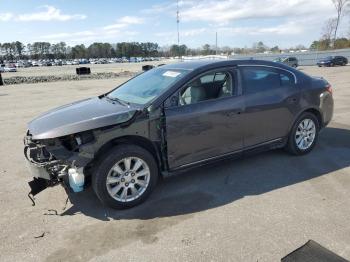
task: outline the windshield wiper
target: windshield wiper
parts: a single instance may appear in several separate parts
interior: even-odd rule
[[[114,97],[113,98],[108,96],[107,94],[105,97],[110,100],[113,101],[115,101],[124,106],[128,106],[129,107],[130,105],[131,104],[118,98]]]

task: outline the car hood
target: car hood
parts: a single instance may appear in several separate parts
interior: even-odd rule
[[[130,120],[139,109],[131,106],[122,105],[117,102],[112,102],[104,98],[96,97],[74,102],[49,111],[37,117],[28,124],[29,133],[31,134],[33,139],[45,139],[54,138],[89,130],[97,128],[119,124]]]

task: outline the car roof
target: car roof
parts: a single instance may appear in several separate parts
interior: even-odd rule
[[[262,65],[284,67],[284,66],[279,63],[263,60],[255,60],[251,59],[237,60],[234,59],[230,60],[211,60],[207,59],[205,60],[200,60],[186,61],[175,63],[164,65],[160,68],[165,69],[171,69],[194,70],[215,67],[226,66],[247,65],[247,64],[252,65]]]

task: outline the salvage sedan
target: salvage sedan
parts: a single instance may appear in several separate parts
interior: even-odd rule
[[[139,204],[147,198],[155,187],[159,178],[168,176],[193,167],[228,158],[235,158],[253,152],[279,148],[283,148],[295,155],[302,155],[310,152],[314,147],[318,138],[319,131],[330,122],[333,112],[332,88],[328,82],[321,78],[314,78],[283,64],[264,61],[240,60],[210,61],[188,62],[166,65],[152,69],[135,77],[106,94],[69,104],[50,111],[38,117],[28,124],[28,130],[24,140],[25,146],[24,150],[28,165],[34,175],[34,180],[28,183],[32,189],[30,196],[35,195],[47,187],[60,184],[75,192],[79,192],[91,185],[98,198],[105,204],[118,209],[131,207]]]

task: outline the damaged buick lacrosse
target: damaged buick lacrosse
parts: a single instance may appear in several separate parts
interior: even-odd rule
[[[240,157],[252,152],[278,148],[283,148],[295,155],[302,155],[312,151],[318,138],[319,131],[329,123],[333,114],[332,88],[328,82],[322,78],[311,77],[289,66],[272,62],[248,60],[226,60],[224,61],[195,61],[160,66],[136,76],[108,93],[63,106],[52,110],[39,116],[28,124],[28,130],[24,140],[24,153],[29,167],[35,178],[29,182],[32,197],[47,187],[60,184],[74,192],[79,192],[91,185],[98,198],[106,205],[118,209],[131,207],[139,204],[147,198],[155,187],[159,178],[168,176],[190,168],[222,159]]]

